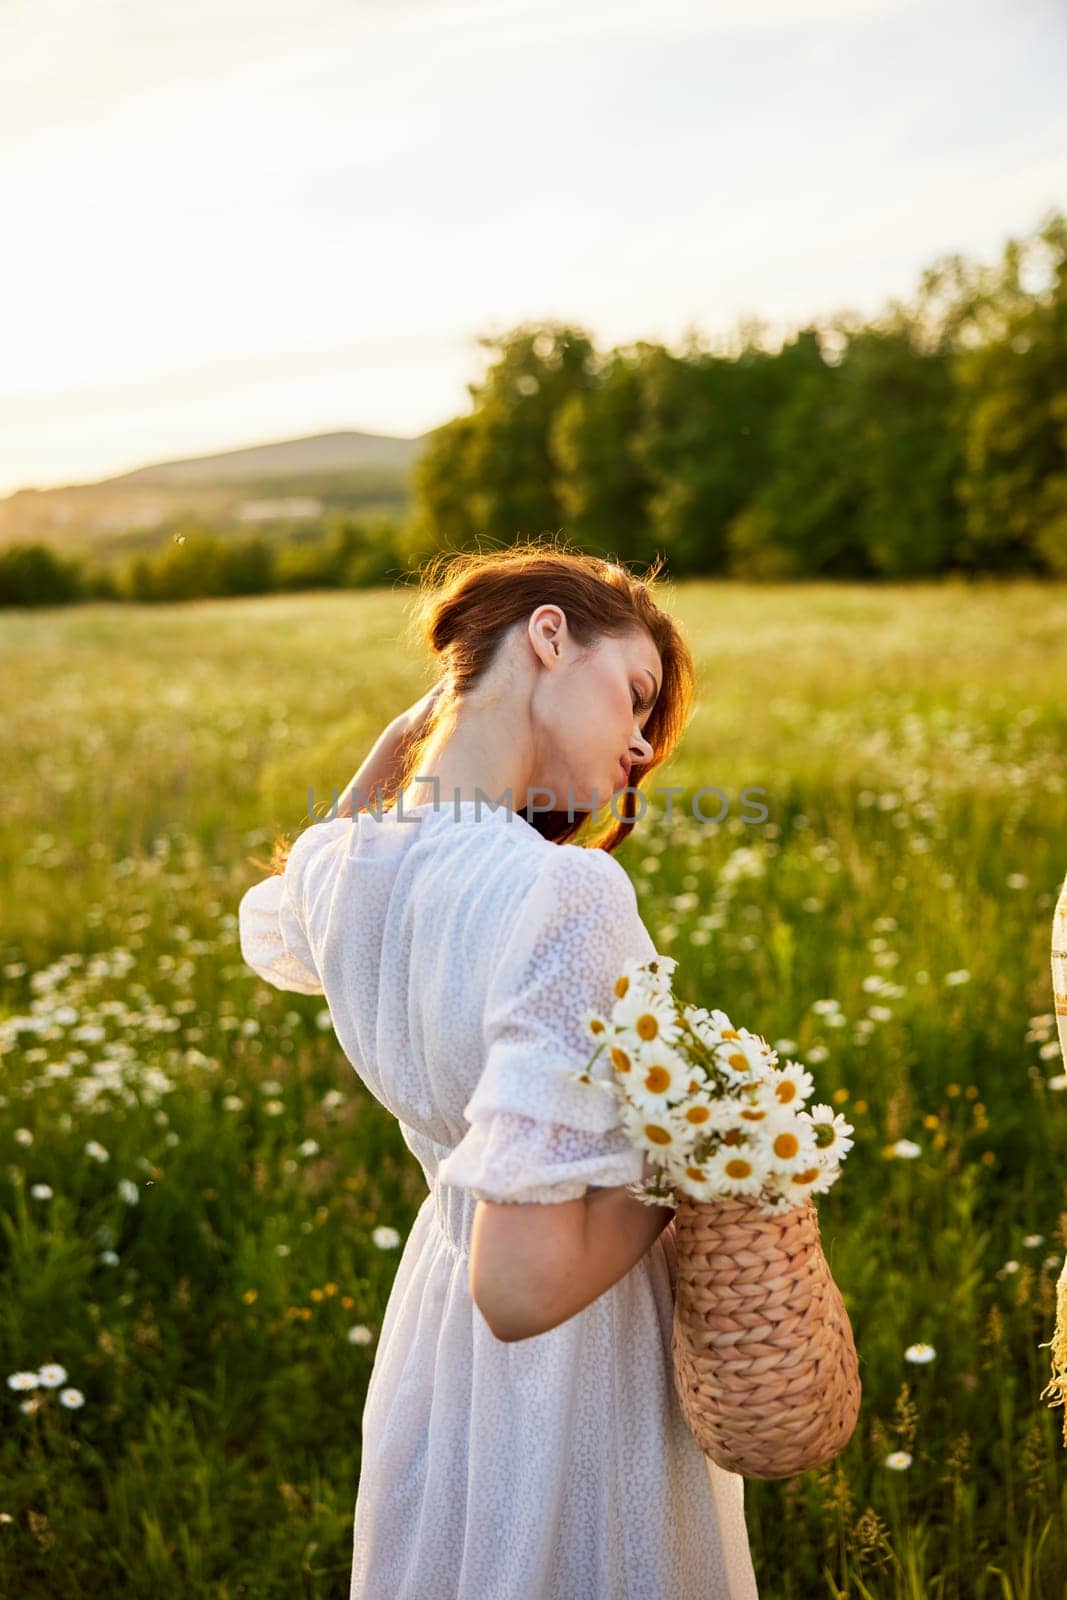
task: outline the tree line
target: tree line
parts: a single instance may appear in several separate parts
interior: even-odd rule
[[[726,576],[757,581],[820,578],[903,580],[948,573],[1067,577],[1067,217],[1053,211],[1027,237],[1009,240],[992,266],[950,254],[926,269],[910,302],[894,300],[874,319],[845,312],[801,328],[772,349],[759,322],[744,322],[732,337],[708,349],[691,333],[676,352],[646,341],[599,353],[587,331],[564,324],[528,324],[479,342],[491,355],[484,378],[468,387],[472,409],[433,432],[414,467],[412,513],[401,522],[333,513],[314,543],[277,545],[261,536],[231,536],[197,526],[117,570],[94,570],[38,545],[0,551],[0,604],[61,603],[82,598],[164,600],[315,587],[365,587],[391,582],[437,550],[500,545],[547,530],[561,530],[571,545],[626,561],[646,562],[662,552],[672,576]]]

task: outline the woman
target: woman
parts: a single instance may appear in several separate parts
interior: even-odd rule
[[[430,1186],[396,1269],[362,1417],[362,1463],[354,1517],[351,1600],[750,1600],[756,1593],[744,1520],[743,1479],[708,1462],[689,1433],[674,1394],[671,1355],[674,1255],[670,1208],[645,1205],[625,1189],[644,1169],[606,1095],[591,1095],[565,1076],[592,1053],[589,1014],[610,1012],[617,975],[655,953],[628,876],[611,852],[634,826],[634,786],[670,756],[688,717],[694,676],[688,647],[645,583],[607,562],[534,544],[453,558],[427,581],[417,614],[423,637],[445,668],[442,684],[381,737],[333,816],[307,829],[240,901],[240,937],[246,962],[276,986],[325,995],[340,1043],[367,1088],[395,1114]],[[589,848],[570,841],[617,793],[614,809]]]

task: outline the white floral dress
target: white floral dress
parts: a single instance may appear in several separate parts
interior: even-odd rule
[[[581,1312],[544,1334],[515,1342],[497,1340],[470,1296],[468,1254],[475,1200],[559,1202],[638,1178],[643,1162],[620,1129],[611,1097],[563,1077],[591,1053],[581,1020],[586,1009],[611,1010],[613,981],[627,959],[655,953],[626,870],[606,851],[546,841],[519,813],[471,801],[315,822],[294,841],[285,872],[253,884],[239,903],[240,941],[246,963],[276,987],[325,996],[340,1044],[364,1084],[393,1114],[430,1187],[405,1243],[382,1323],[362,1418],[362,1455],[354,1518],[350,1600],[751,1600],[756,1594],[743,1506],[744,1479],[707,1461],[686,1428],[672,1385],[673,1225],[625,1276]]]

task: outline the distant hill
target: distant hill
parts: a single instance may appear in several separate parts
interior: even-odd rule
[[[38,540],[70,554],[84,553],[100,559],[154,547],[184,521],[204,521],[219,531],[258,528],[276,536],[302,527],[308,532],[330,511],[403,516],[408,509],[411,470],[429,435],[406,438],[345,431],[252,446],[209,455],[150,464],[111,478],[44,489],[24,488],[0,499],[0,546]]]

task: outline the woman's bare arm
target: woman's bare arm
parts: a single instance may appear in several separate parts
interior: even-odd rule
[[[395,781],[400,769],[408,743],[422,731],[443,686],[441,679],[418,700],[392,720],[382,732],[338,800],[335,816],[352,816],[355,794],[373,805],[380,789],[383,795]]]
[[[674,1217],[673,1208],[646,1205],[621,1186],[590,1190],[577,1200],[544,1204],[477,1202],[472,1225],[470,1273],[471,1294],[496,1337],[508,1343],[546,1332],[577,1314],[624,1276],[637,1262]]]

